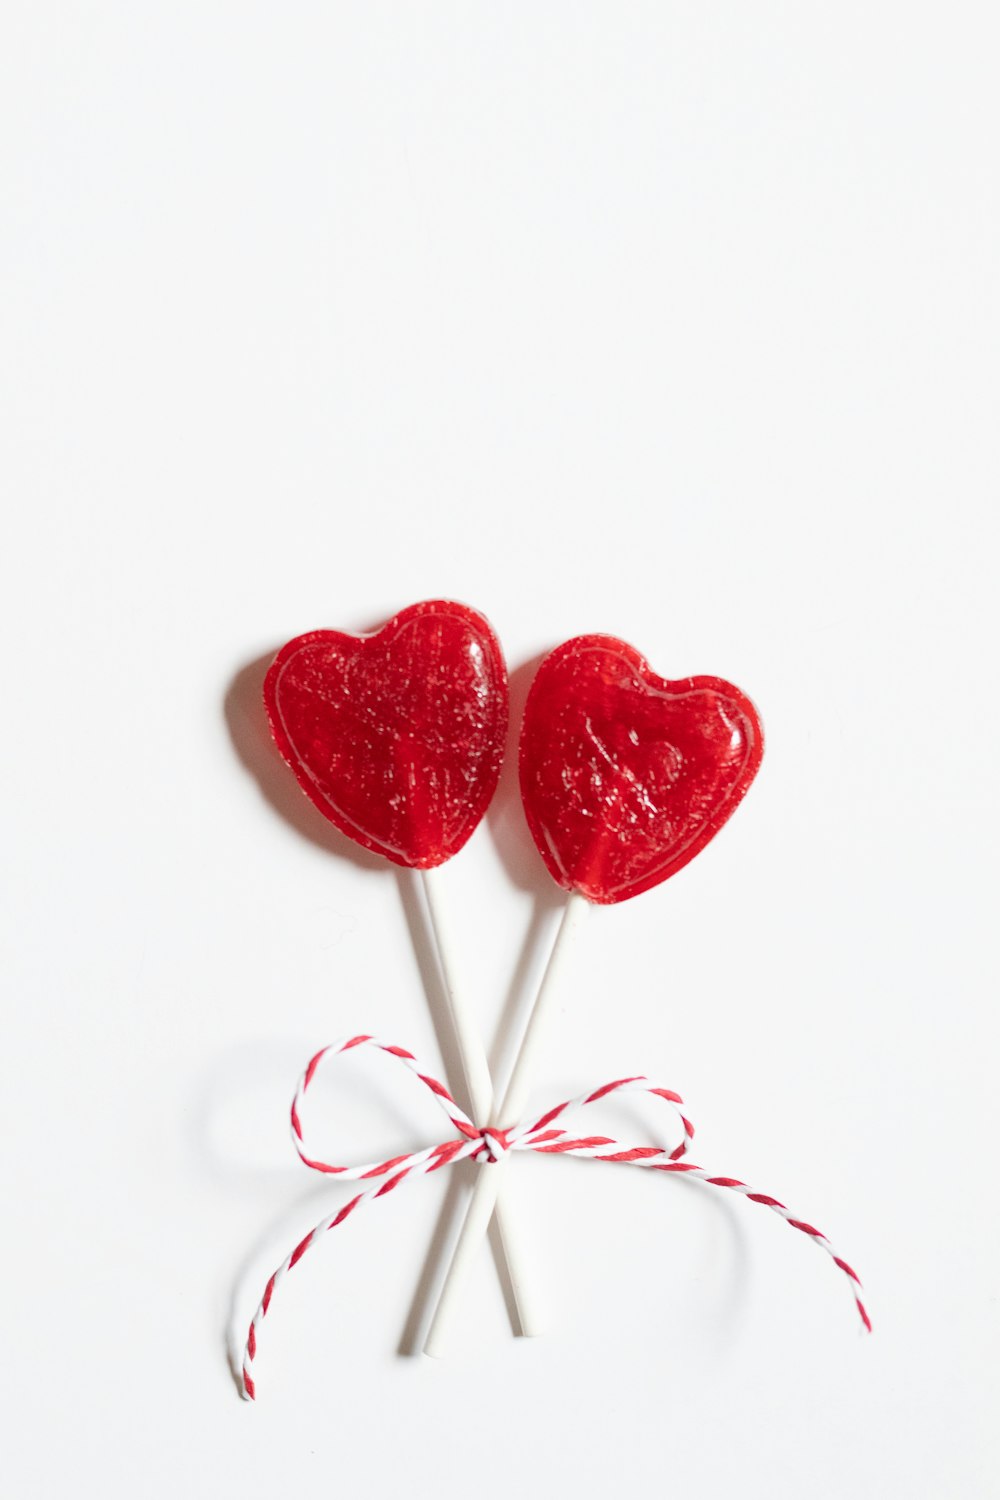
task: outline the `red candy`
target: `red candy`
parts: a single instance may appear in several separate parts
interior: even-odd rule
[[[520,748],[521,791],[530,830],[550,873],[560,885],[598,903],[615,903],[639,894],[675,874],[709,842],[735,810],[758,770],[763,750],[762,728],[754,706],[736,687],[716,677],[694,677],[671,682],[656,676],[636,649],[611,636],[592,635],[575,638],[558,647],[542,662],[527,699]]]
[[[362,637],[323,629],[296,638],[280,649],[263,686],[266,709],[276,744],[317,809],[351,839],[401,865],[423,868],[441,865],[465,844],[484,814],[497,785],[508,723],[508,689],[505,665],[497,639],[485,617],[460,604],[435,600],[407,607],[374,634]]]

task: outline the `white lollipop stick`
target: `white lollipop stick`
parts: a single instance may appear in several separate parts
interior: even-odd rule
[[[455,981],[457,969],[451,925],[446,917],[441,896],[440,867],[422,870],[424,890],[448,1000],[454,1034],[461,1061],[473,1117],[478,1125],[490,1121],[494,1113],[494,1089],[485,1050],[460,986]],[[490,1212],[495,1210],[500,1239],[500,1250],[516,1308],[521,1335],[534,1338],[539,1332],[539,1314],[530,1279],[524,1274],[524,1257],[519,1238],[512,1228],[510,1211],[494,1196]],[[484,1231],[489,1222],[489,1214],[484,1225]]]
[[[501,1106],[496,1110],[490,1123],[500,1128],[508,1128],[519,1123],[527,1104],[533,1066],[538,1053],[546,1015],[551,1009],[574,933],[588,904],[584,898],[573,892],[568,898],[556,938]],[[424,1348],[426,1354],[434,1358],[442,1357],[446,1351],[451,1326],[472,1263],[485,1235],[500,1192],[506,1158],[480,1168],[475,1187]]]

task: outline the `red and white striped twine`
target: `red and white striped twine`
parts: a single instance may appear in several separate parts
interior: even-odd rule
[[[864,1329],[871,1331],[871,1322],[861,1296],[861,1283],[856,1273],[818,1229],[797,1217],[779,1201],[734,1178],[714,1175],[682,1159],[691,1144],[695,1129],[681,1109],[682,1098],[672,1090],[655,1087],[643,1076],[618,1079],[570,1100],[563,1101],[531,1121],[505,1130],[476,1127],[441,1083],[423,1071],[412,1053],[401,1047],[384,1043],[369,1035],[354,1035],[322,1049],[310,1061],[299,1082],[291,1108],[292,1140],[301,1159],[311,1169],[350,1181],[375,1181],[314,1227],[290,1253],[268,1281],[248,1333],[242,1366],[243,1394],[248,1401],[256,1398],[254,1371],[259,1327],[267,1314],[278,1286],[311,1246],[329,1230],[340,1225],[367,1200],[384,1196],[405,1181],[467,1158],[493,1164],[509,1151],[528,1150],[543,1154],[566,1154],[604,1162],[630,1164],[697,1179],[713,1187],[726,1188],[768,1208],[825,1250],[848,1280]],[[372,1164],[345,1168],[312,1158],[305,1152],[301,1120],[302,1103],[322,1060],[362,1046],[372,1046],[405,1064],[430,1091],[458,1132],[454,1137],[430,1148]],[[614,1093],[641,1092],[660,1098],[673,1108],[683,1130],[682,1142],[672,1150],[650,1145],[629,1147],[605,1135],[573,1136],[553,1123],[570,1108],[591,1104]]]

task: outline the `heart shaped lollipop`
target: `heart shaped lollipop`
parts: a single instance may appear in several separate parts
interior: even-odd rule
[[[302,787],[322,814],[354,841],[400,865],[426,869],[444,863],[465,844],[484,814],[498,782],[508,720],[508,680],[500,647],[487,620],[470,607],[436,599],[407,607],[371,636],[319,630],[295,638],[281,649],[265,678],[264,697],[273,737]]]
[[[322,814],[353,840],[400,865],[419,869],[470,1099],[476,1115],[485,1121],[493,1109],[493,1084],[473,1011],[455,979],[454,947],[439,884],[441,866],[462,848],[482,818],[496,788],[504,750],[509,710],[507,674],[499,644],[486,618],[464,605],[436,599],[405,608],[374,634],[362,637],[323,629],[298,637],[283,647],[268,672],[263,692],[274,739],[302,787]],[[502,1254],[523,1331],[534,1331],[536,1319],[527,1278],[506,1210],[496,1204]]]
[[[530,1078],[547,1014],[551,1011],[572,938],[589,903],[611,904],[638,894],[672,875],[699,852],[730,816],[756,773],[764,746],[755,707],[738,689],[716,677],[699,677],[670,682],[655,676],[637,651],[614,637],[593,634],[567,641],[542,661],[525,705],[520,751],[521,790],[529,827],[550,873],[570,894],[494,1125],[513,1126],[526,1106]],[[477,1243],[482,1240],[502,1174],[499,1162],[477,1184],[444,1283],[424,1351],[436,1355],[444,1351]]]
[[[596,903],[611,904],[633,897],[673,875],[709,842],[735,810],[757,772],[763,751],[762,729],[754,706],[741,691],[722,679],[706,676],[670,681],[657,677],[636,649],[609,635],[586,635],[564,642],[541,663],[526,703],[520,750],[521,791],[530,831],[556,883]]]

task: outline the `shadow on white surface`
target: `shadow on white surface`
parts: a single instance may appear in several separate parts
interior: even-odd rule
[[[230,738],[239,760],[256,782],[263,797],[286,823],[304,838],[330,853],[350,861],[364,871],[388,874],[388,861],[356,844],[329,822],[308,799],[278,751],[271,736],[264,708],[263,691],[264,678],[277,652],[278,647],[242,666],[231,680],[224,699],[224,715]]]
[[[336,1207],[336,1188],[332,1203],[329,1178],[321,1178],[271,1218],[255,1239],[240,1263],[232,1282],[224,1323],[224,1349],[229,1369],[237,1391],[242,1398],[242,1360],[249,1325],[269,1276],[303,1235],[303,1223],[308,1220],[309,1228]],[[273,1246],[272,1259],[264,1266],[265,1251]],[[345,1202],[350,1193],[341,1191]],[[345,1190],[354,1184],[343,1184]]]
[[[189,1143],[204,1176],[218,1189],[234,1197],[272,1207],[263,1225],[256,1228],[234,1274],[225,1276],[228,1285],[222,1331],[225,1356],[237,1390],[242,1390],[241,1365],[246,1332],[268,1276],[309,1229],[350,1195],[353,1185],[310,1173],[297,1158],[288,1134],[288,1109],[297,1077],[307,1059],[307,1049],[284,1038],[242,1044],[226,1050],[211,1063],[199,1084],[188,1118]],[[344,1071],[338,1080],[340,1095],[347,1094],[350,1107],[345,1113],[373,1117],[404,1140],[413,1135],[413,1122],[399,1106],[396,1094],[376,1077]],[[297,1183],[295,1194],[275,1211],[273,1196]],[[365,1150],[344,1149],[348,1159],[364,1159]]]

